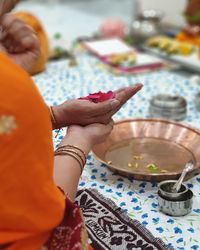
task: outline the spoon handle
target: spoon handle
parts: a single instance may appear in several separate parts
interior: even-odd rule
[[[182,172],[182,173],[179,179],[175,184],[173,188],[173,189],[175,192],[179,192],[180,189],[183,181],[185,177],[186,173],[186,171]]]
[[[186,165],[180,177],[173,187],[173,190],[177,192],[179,192],[180,189],[183,181],[185,177],[185,176],[187,173],[188,172],[191,170],[192,170],[193,166],[193,162],[191,161],[189,161]]]

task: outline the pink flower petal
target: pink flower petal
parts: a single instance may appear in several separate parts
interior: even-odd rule
[[[115,95],[112,91],[108,91],[107,93],[99,91],[99,92],[91,94],[87,95],[89,96],[78,98],[81,100],[88,100],[92,102],[97,103],[102,102],[107,100],[112,99],[116,96]]]

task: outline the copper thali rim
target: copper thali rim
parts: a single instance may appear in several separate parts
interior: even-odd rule
[[[121,123],[140,122],[159,122],[167,124],[171,124],[184,128],[193,132],[199,135],[200,135],[200,130],[193,127],[189,125],[186,125],[180,122],[177,122],[172,120],[155,118],[136,118],[134,119],[125,119],[119,120],[114,123],[114,125],[123,124]],[[139,176],[141,176],[141,173],[134,172],[134,173],[127,170],[122,169],[118,169],[116,166],[110,165],[105,161],[95,154],[93,150],[91,151],[94,156],[95,159],[104,164],[110,169],[115,172],[127,176],[135,176],[140,177],[136,179],[139,180],[145,180]],[[170,173],[153,173],[155,174],[150,173],[146,173],[144,174],[148,177],[152,177],[153,181],[155,179],[157,182],[157,177],[163,177],[160,181],[164,180],[168,180],[165,178],[168,177],[174,179],[179,177],[181,173],[173,174],[169,172]],[[197,167],[195,169],[188,173],[188,177],[192,172],[196,173],[193,175],[200,173],[200,167],[199,163],[196,162]],[[184,146],[178,143],[175,143],[182,146],[183,148]],[[142,138],[140,137],[135,137],[138,138]],[[192,154],[193,155],[194,154],[190,151]]]
[[[180,122],[176,122],[172,120],[165,119],[155,118],[137,118],[133,119],[123,119],[115,122],[114,124],[118,124],[128,122],[145,121],[151,122],[149,121],[156,122],[154,121],[159,122],[163,122],[165,123],[177,125],[181,127],[186,128],[195,132],[199,134],[200,136],[200,130],[193,127],[189,125],[184,125],[184,124]]]

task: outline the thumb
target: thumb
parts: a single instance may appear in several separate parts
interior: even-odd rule
[[[18,1],[19,0],[0,0],[0,17],[9,12],[13,9]]]

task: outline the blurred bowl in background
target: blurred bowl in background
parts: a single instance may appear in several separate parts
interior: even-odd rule
[[[160,33],[161,28],[160,25],[161,20],[164,15],[163,12],[157,10],[151,9],[147,10],[142,11],[144,12],[139,13],[137,17],[133,22],[131,25],[130,29],[130,33],[133,37],[135,40],[136,44],[141,45],[143,45],[141,43],[145,42],[147,38],[154,36]]]
[[[187,112],[187,104],[186,100],[182,97],[180,96],[175,96],[162,94],[158,94],[160,95],[155,96],[150,100],[149,113],[151,117],[169,119],[177,121],[184,120],[186,116]]]
[[[110,18],[108,19],[107,19],[101,24],[100,29],[100,33],[103,38],[108,38],[117,37],[123,39],[125,37],[127,29],[127,26],[125,22],[120,19],[114,18]]]

